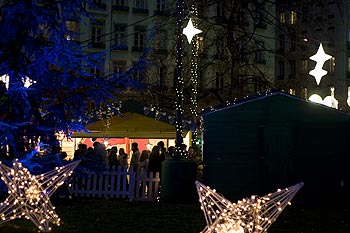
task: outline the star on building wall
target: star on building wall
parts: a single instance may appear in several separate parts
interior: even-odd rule
[[[223,196],[207,186],[206,186],[196,180],[196,185],[199,196],[199,201],[201,205],[201,208],[204,213],[207,225],[201,233],[222,233],[226,232],[237,233],[261,233],[266,231],[276,219],[286,206],[289,205],[291,200],[303,185],[303,183],[299,183],[293,186],[284,189],[280,189],[275,192],[262,197],[257,196],[253,196],[241,200],[236,203],[233,203],[229,201]]]
[[[314,69],[309,72],[310,75],[314,76],[316,82],[318,86],[323,76],[327,74],[328,72],[325,70],[323,68],[324,63],[331,58],[333,57],[325,53],[321,42],[318,49],[318,50],[316,54],[310,57],[311,60],[316,61],[316,65]]]
[[[183,30],[183,34],[186,35],[186,36],[188,40],[189,45],[190,44],[194,36],[202,32],[202,30],[195,28],[193,25],[191,18],[190,18],[187,25]]]
[[[21,163],[17,161],[15,161],[12,168],[5,165],[0,162],[0,172],[1,178],[7,186],[9,196],[0,205],[0,224],[14,219],[21,218],[29,219],[38,227],[40,231],[47,232],[51,231],[50,222],[59,226],[60,220],[54,209],[56,208],[51,203],[49,198],[58,187],[62,185],[65,179],[69,177],[80,161],[73,162],[65,166],[59,167],[54,170],[38,175],[32,175],[27,168],[23,167]]]

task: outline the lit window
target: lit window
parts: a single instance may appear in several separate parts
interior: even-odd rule
[[[302,98],[307,99],[308,99],[308,89],[305,87],[303,87],[302,90]]]
[[[296,95],[296,90],[294,88],[290,88],[289,90],[289,94],[294,95]]]
[[[66,27],[68,31],[68,35],[67,33],[66,38],[68,40],[78,41],[79,40],[78,36],[79,30],[79,22],[75,21],[66,21]]]
[[[281,24],[285,24],[286,21],[285,12],[281,12],[280,15],[279,19],[280,17],[280,22]]]
[[[296,24],[297,20],[297,15],[296,11],[291,11],[290,16],[290,23],[291,25]]]

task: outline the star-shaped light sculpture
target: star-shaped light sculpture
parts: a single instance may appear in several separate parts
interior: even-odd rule
[[[255,233],[266,232],[267,228],[273,223],[285,207],[289,204],[291,200],[303,185],[303,183],[299,183],[295,185],[282,190],[280,189],[275,192],[262,197],[252,196],[250,198],[246,198],[236,203],[232,203],[219,193],[209,187],[204,185],[196,180],[196,185],[199,196],[199,201],[201,205],[201,208],[204,213],[207,225],[201,233],[222,233],[226,232],[237,233]]]
[[[191,18],[190,18],[187,25],[183,30],[183,34],[186,35],[187,39],[188,39],[188,43],[191,44],[191,42],[194,36],[202,32],[202,30],[195,28],[193,25]]]
[[[63,184],[65,179],[69,177],[80,161],[73,162],[65,166],[59,167],[54,170],[38,175],[32,175],[27,168],[23,167],[21,163],[16,160],[13,164],[12,168],[5,165],[0,162],[0,172],[1,178],[7,186],[9,196],[0,205],[0,224],[18,218],[25,218],[30,220],[43,232],[47,232],[51,231],[50,222],[59,226],[60,222],[60,219],[56,213],[55,208],[51,203],[49,198],[59,186]]]
[[[322,78],[322,77],[328,73],[327,71],[323,69],[324,62],[333,57],[325,53],[321,42],[318,49],[318,50],[316,54],[310,57],[311,60],[316,61],[316,65],[314,69],[309,72],[310,75],[314,76],[316,82],[318,86],[320,82]]]

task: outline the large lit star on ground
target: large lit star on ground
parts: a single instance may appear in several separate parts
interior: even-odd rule
[[[262,197],[256,196],[251,196],[235,203],[228,201],[225,197],[208,187],[197,181],[196,180],[196,185],[199,196],[199,201],[201,205],[201,208],[204,213],[207,225],[201,233],[222,233],[226,232],[235,233],[255,233],[266,232],[267,228],[272,224],[287,205],[290,204],[291,200],[303,185],[303,183],[299,183],[293,186],[284,189],[280,189],[275,192]]]
[[[0,172],[1,178],[7,186],[9,195],[4,202],[0,203],[0,224],[17,218],[25,218],[30,220],[38,227],[40,231],[48,232],[52,229],[49,225],[50,222],[59,226],[60,220],[54,209],[56,208],[51,203],[49,198],[58,187],[62,185],[65,179],[69,177],[80,161],[73,162],[65,166],[59,167],[54,170],[38,175],[32,175],[27,168],[23,167],[21,163],[17,161],[15,161],[12,168],[5,165],[0,162]]]
[[[316,82],[318,86],[323,76],[327,74],[328,72],[325,70],[323,68],[324,63],[331,58],[333,57],[325,53],[321,42],[318,49],[318,50],[316,54],[310,57],[311,60],[316,61],[316,65],[314,69],[309,72],[310,75],[314,76]]]
[[[202,32],[202,30],[200,30],[194,27],[192,22],[191,18],[190,18],[187,25],[183,30],[183,34],[186,35],[187,39],[188,39],[188,43],[191,44],[191,42],[194,36]]]

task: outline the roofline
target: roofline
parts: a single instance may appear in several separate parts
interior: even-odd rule
[[[210,107],[215,109],[211,111],[206,112],[199,115],[204,116],[209,115],[216,112],[228,109],[228,108],[232,108],[236,107],[252,102],[269,97],[276,95],[282,95],[287,97],[292,98],[309,103],[318,105],[327,109],[341,113],[346,115],[350,115],[349,114],[343,111],[329,107],[325,105],[314,102],[298,97],[294,95],[288,94],[284,92],[278,91],[274,90],[276,91],[271,91],[264,93],[258,93],[256,94],[260,96],[250,96],[237,100],[240,102],[236,103],[234,102],[227,105],[223,107],[218,107],[219,105],[216,107],[218,108],[212,107]],[[251,98],[252,99],[245,100],[243,100],[247,98]],[[204,110],[202,111],[207,111],[205,110]]]

